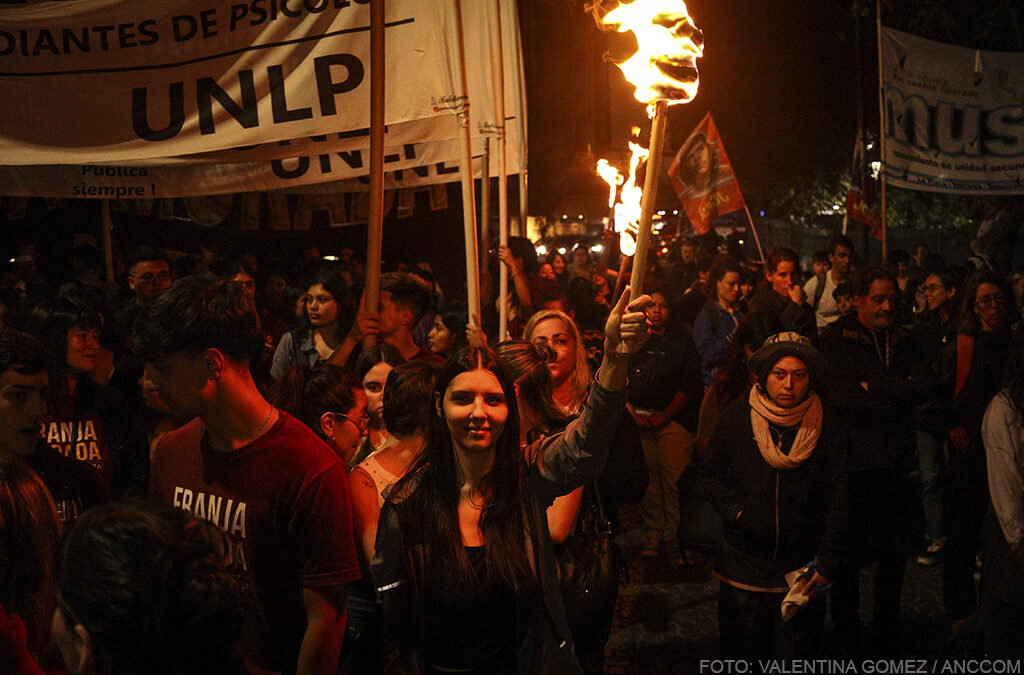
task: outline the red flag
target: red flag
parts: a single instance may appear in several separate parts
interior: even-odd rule
[[[863,130],[858,126],[851,171],[851,179],[848,191],[846,211],[848,219],[857,221],[869,226],[875,239],[882,240],[881,222],[875,197],[875,181],[867,164]]]
[[[712,220],[717,216],[744,209],[745,205],[741,191],[716,127],[709,111],[676,153],[668,171],[673,187],[696,233],[702,235],[710,231]]]

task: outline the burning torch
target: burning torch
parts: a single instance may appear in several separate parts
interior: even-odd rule
[[[668,105],[690,102],[696,94],[700,82],[695,60],[703,55],[703,33],[691,22],[684,0],[635,0],[629,4],[623,3],[606,13],[599,2],[590,8],[600,26],[622,32],[634,32],[638,46],[638,52],[622,63],[616,63],[628,81],[635,86],[635,99],[648,105],[648,112],[652,120],[650,148],[642,194],[642,202],[631,275],[631,300],[635,300],[642,292],[657,191]]]
[[[630,258],[636,253],[637,233],[642,211],[641,206],[643,191],[635,182],[640,162],[648,160],[649,151],[634,141],[629,141],[630,157],[628,179],[624,177],[604,159],[598,161],[597,172],[610,186],[609,205],[611,209],[611,219],[614,231],[619,234],[619,245],[621,260],[613,297],[618,297],[621,292],[627,264]],[[633,131],[634,138],[638,136],[640,129],[634,126]]]

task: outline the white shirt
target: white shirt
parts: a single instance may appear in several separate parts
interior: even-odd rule
[[[1001,528],[1007,543],[1012,549],[1024,544],[1024,421],[1010,400],[1007,391],[1003,390],[995,396],[987,408],[982,425],[982,437],[986,452],[989,488],[993,505]]]
[[[825,273],[825,285],[816,310],[816,321],[819,331],[838,319],[840,315],[833,292],[836,287],[831,270]],[[806,302],[813,307],[813,302],[818,283],[818,276],[813,276],[804,284],[804,290],[807,297]]]

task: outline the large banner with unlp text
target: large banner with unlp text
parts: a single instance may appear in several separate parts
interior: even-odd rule
[[[369,172],[369,8],[367,0],[240,0],[236,2],[135,0],[93,0],[86,2],[45,2],[0,8],[0,194],[50,197],[145,198],[281,189],[346,180],[349,187]],[[392,186],[450,181],[459,158],[459,113],[469,107],[476,155],[480,156],[484,137],[518,129],[518,120],[495,109],[493,64],[469,49],[467,93],[453,59],[458,32],[451,1],[388,0],[386,27],[386,164]],[[502,20],[512,24],[504,31],[506,102],[521,94],[514,1],[500,0]],[[482,10],[489,3],[469,3],[463,22],[468,41],[486,41],[499,14]],[[513,151],[507,170],[518,171],[518,158]]]

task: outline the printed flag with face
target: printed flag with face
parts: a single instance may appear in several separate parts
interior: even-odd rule
[[[882,240],[880,216],[876,199],[875,180],[866,159],[866,150],[862,128],[858,125],[851,171],[851,178],[847,195],[846,214],[848,220],[853,220],[869,226],[875,239]]]
[[[744,209],[745,203],[737,180],[716,127],[709,111],[676,153],[668,171],[673,187],[696,233],[702,235],[710,231],[712,220],[718,216]]]

